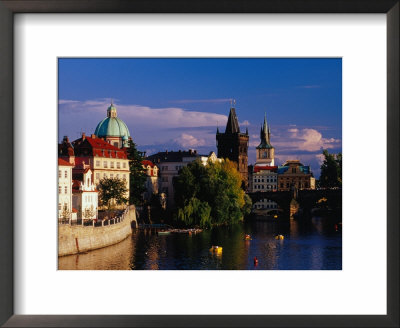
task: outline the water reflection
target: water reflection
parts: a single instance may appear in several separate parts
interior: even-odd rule
[[[341,231],[336,231],[334,221],[315,217],[306,222],[290,221],[283,222],[253,221],[244,224],[227,227],[212,229],[195,235],[181,234],[158,235],[153,231],[135,231],[131,237],[116,245],[84,254],[59,258],[59,269],[88,270],[120,269],[181,270],[196,270],[201,269],[222,270],[241,270],[245,269],[270,270],[308,270],[319,270],[323,269],[338,270],[342,269],[342,240]],[[218,254],[209,251],[211,245],[217,245],[223,248],[222,253]],[[244,240],[245,233],[251,235],[252,241]],[[284,236],[284,240],[276,240],[275,236],[280,234]],[[258,258],[258,265],[254,265],[254,257]]]

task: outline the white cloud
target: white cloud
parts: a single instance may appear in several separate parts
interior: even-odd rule
[[[186,133],[182,133],[179,137],[174,139],[174,142],[183,147],[186,148],[200,147],[206,145],[206,141],[203,139],[199,139],[191,135]]]
[[[133,104],[128,105],[120,104],[115,104],[118,115],[129,127],[144,126],[152,127],[153,129],[158,127],[165,128],[209,127],[214,127],[218,124],[226,124],[227,120],[227,116],[221,114],[192,111],[176,107],[154,108]],[[104,118],[110,102],[107,100],[94,100],[81,101],[67,100],[59,100],[60,116],[64,112],[68,112],[72,110],[78,111],[81,116],[88,112],[103,113]]]
[[[320,132],[315,129],[305,128],[303,129],[291,128],[287,130],[288,134],[287,136],[281,136],[274,144],[275,147],[285,150],[294,150],[307,151],[311,152],[318,151],[322,149],[329,149],[338,147],[341,143],[340,139],[329,138],[324,138]]]
[[[323,154],[319,153],[321,154],[316,154],[315,156],[319,164],[319,165],[323,165],[322,164],[325,158]]]
[[[169,102],[172,103],[179,103],[183,104],[192,103],[222,103],[229,102],[232,100],[229,98],[219,98],[215,99],[190,99],[174,100]]]
[[[246,120],[238,124],[241,126],[247,126],[251,124],[248,122],[250,121]]]

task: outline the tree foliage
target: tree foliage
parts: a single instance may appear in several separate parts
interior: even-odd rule
[[[137,150],[136,145],[132,140],[129,140],[129,146],[127,150],[127,156],[129,160],[130,178],[130,184],[129,203],[132,204],[139,205],[142,201],[142,195],[146,190],[145,186],[146,180],[146,171],[142,164],[143,159],[142,153]]]
[[[100,180],[98,188],[99,188],[99,198],[101,205],[107,206],[109,211],[113,206],[115,204],[119,205],[124,204],[129,200],[126,196],[127,190],[125,181],[117,178],[104,178]]]
[[[93,204],[90,207],[89,209],[89,207],[85,208],[85,209],[82,214],[85,219],[91,219],[96,213],[94,209]]]
[[[213,164],[210,160],[205,167],[198,159],[182,169],[178,177],[174,180],[175,200],[177,208],[177,212],[176,217],[178,221],[183,223],[188,226],[193,226],[208,227],[217,225],[232,224],[243,220],[243,216],[248,213],[251,208],[251,198],[245,197],[245,193],[241,187],[241,177],[239,172],[237,171],[235,163],[226,160],[221,163],[217,162]]]
[[[321,166],[321,173],[319,181],[319,186],[325,188],[341,188],[342,184],[342,153],[334,154],[329,154],[328,150],[323,150],[324,160]]]

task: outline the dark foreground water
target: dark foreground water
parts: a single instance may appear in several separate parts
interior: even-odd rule
[[[253,221],[230,227],[218,228],[207,230],[195,235],[181,234],[158,235],[154,232],[146,231],[137,231],[130,237],[119,244],[82,254],[63,257],[59,258],[59,269],[86,270],[125,270],[134,269],[195,270],[204,269],[251,270],[255,269],[274,270],[342,270],[342,239],[341,230],[336,231],[335,222],[324,218],[315,217],[306,223],[301,223],[296,221],[280,222]],[[218,245],[223,247],[223,251],[219,256],[208,251],[212,245]],[[252,241],[244,241],[244,234],[251,234]],[[283,234],[284,240],[275,240],[276,234]],[[254,266],[254,257],[258,258],[258,265]]]

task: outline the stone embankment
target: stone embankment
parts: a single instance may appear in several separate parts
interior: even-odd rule
[[[60,224],[58,227],[58,256],[63,256],[81,253],[96,249],[102,248],[108,246],[118,243],[125,239],[132,234],[132,226],[133,224],[137,225],[136,218],[136,211],[135,206],[131,205],[126,209],[120,221],[120,222],[104,226],[88,226]]]

